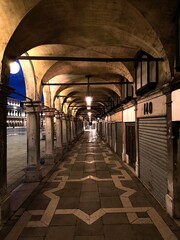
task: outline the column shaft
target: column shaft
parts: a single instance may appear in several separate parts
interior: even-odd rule
[[[48,164],[53,164],[54,162],[54,109],[49,109],[49,110],[45,112],[45,124],[46,122],[45,131],[46,135],[45,146],[45,159],[46,157],[45,163]]]
[[[40,151],[40,114],[39,116],[40,110],[40,102],[34,102],[26,102],[25,104],[26,108],[27,120],[27,167],[25,171],[26,175],[26,182],[32,182],[39,181],[41,177],[40,171],[39,171]]]
[[[0,111],[1,115],[0,120],[0,225],[7,220],[10,215],[11,211],[10,210],[10,202],[9,195],[7,192],[7,138],[6,125],[7,99],[8,93],[12,92],[14,90],[13,89],[5,85],[0,84]]]
[[[56,147],[60,149],[62,149],[62,121],[59,113],[57,113],[56,116]]]

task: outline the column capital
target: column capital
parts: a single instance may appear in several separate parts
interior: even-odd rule
[[[55,109],[56,108],[48,108],[44,110],[45,116],[46,117],[54,117]]]
[[[62,112],[58,110],[55,110],[55,117],[58,119],[62,117]]]
[[[41,103],[40,101],[23,101],[24,104],[26,108],[26,113],[32,113],[39,112],[40,111],[40,107]]]

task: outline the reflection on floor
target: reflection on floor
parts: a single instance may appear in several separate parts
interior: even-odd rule
[[[118,158],[97,136],[96,131],[86,131],[81,139],[73,148],[64,161],[60,164],[47,181],[43,181],[32,195],[14,215],[12,219],[0,233],[0,239],[11,240],[26,240],[24,239],[38,240],[42,239],[49,240],[68,240],[72,239],[79,240],[117,240],[158,240],[162,239],[169,240],[175,240],[180,239],[180,228],[169,218],[152,198],[141,184],[129,170],[125,168]]]

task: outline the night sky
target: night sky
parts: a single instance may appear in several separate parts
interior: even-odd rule
[[[16,74],[10,74],[9,82],[9,86],[13,87],[15,92],[19,93],[23,95],[26,95],[25,86],[24,78],[23,73],[21,66],[20,67],[20,71]],[[12,93],[14,94],[10,94],[9,97],[12,97],[18,99],[23,100],[23,101],[27,99],[25,97],[17,96],[19,95]]]
[[[21,94],[25,96],[26,96],[26,94],[24,78],[23,72],[21,66],[20,67],[20,71],[16,74],[10,74],[9,82],[9,86],[13,87],[14,88],[14,92],[20,93]],[[22,101],[26,101],[26,98],[13,93],[8,96],[11,97],[18,99]],[[42,93],[41,100],[43,103],[44,101],[43,94]],[[20,65],[19,61],[17,61],[19,64]]]

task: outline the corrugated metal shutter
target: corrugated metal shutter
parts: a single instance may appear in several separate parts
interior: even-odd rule
[[[112,136],[111,133],[112,135],[111,131],[112,133],[111,128],[111,123],[108,123],[108,142],[111,147],[112,137]]]
[[[116,125],[116,130],[117,128],[116,135],[116,143],[117,141],[116,145],[116,149],[117,153],[120,157],[121,159],[122,157],[122,153],[123,137],[123,123],[117,122]]]
[[[167,121],[165,117],[157,117],[155,118],[149,118],[139,119],[138,125],[139,133],[139,149],[140,171],[140,179],[149,190],[160,203],[163,206],[165,206],[165,198],[167,191],[167,133]]]
[[[111,146],[114,152],[116,152],[116,124],[114,123],[112,123],[112,146]]]

